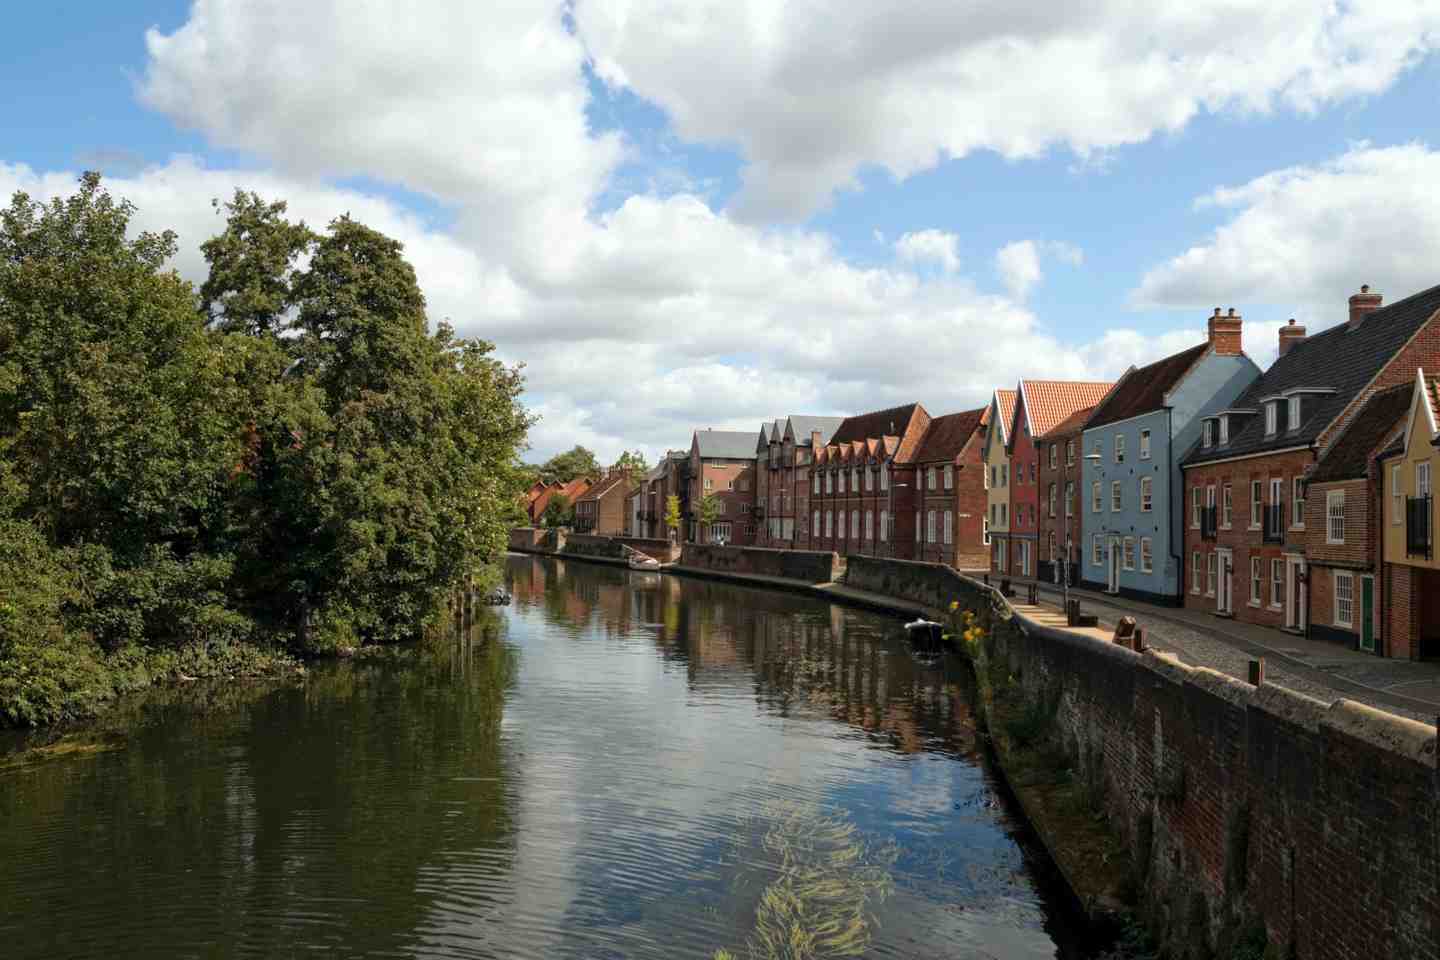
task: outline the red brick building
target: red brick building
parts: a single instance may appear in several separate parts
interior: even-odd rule
[[[959,570],[982,571],[988,569],[989,551],[986,538],[987,508],[984,454],[988,407],[936,417],[931,420],[914,455],[915,475],[921,491],[919,537],[916,546],[916,559],[944,563]]]
[[[845,418],[794,415],[762,425],[756,447],[755,545],[783,549],[809,542],[809,478],[815,450],[828,442]]]
[[[915,559],[920,542],[920,512],[915,457],[932,419],[918,402],[846,418],[836,430],[829,443],[817,449],[810,475],[810,534],[804,548],[843,553]]]
[[[626,501],[633,487],[629,475],[622,471],[613,471],[586,489],[575,502],[575,520],[573,528],[577,533],[605,536],[622,536],[625,532],[625,515]]]
[[[1010,500],[1008,538],[1010,546],[1010,575],[1020,578],[1037,577],[1039,517],[1041,503],[1040,454],[1036,438],[1049,432],[1081,409],[1092,407],[1101,401],[1114,385],[1110,382],[1020,380],[1006,450],[1010,465]]]
[[[694,431],[689,458],[689,485],[688,508],[683,515],[686,521],[686,540],[699,543],[723,542],[736,545],[753,545],[755,533],[753,510],[755,499],[755,464],[754,435],[747,431],[719,431],[707,429]],[[713,522],[707,526],[702,523],[701,500],[712,495],[718,503],[719,510]]]
[[[1072,584],[1078,583],[1080,554],[1083,545],[1081,499],[1081,474],[1082,438],[1084,427],[1095,407],[1091,406],[1076,411],[1038,439],[1040,513],[1036,531],[1039,556],[1037,574],[1039,579],[1058,583],[1068,544],[1069,577]]]
[[[579,498],[588,490],[592,483],[591,478],[579,477],[565,483],[555,483],[550,485],[532,500],[530,506],[531,523],[538,523],[550,501],[555,498],[562,498],[567,508],[573,508]]]
[[[1383,307],[1380,295],[1364,287],[1349,299],[1348,322],[1309,337],[1294,323],[1280,329],[1280,358],[1227,409],[1205,418],[1201,441],[1184,460],[1186,606],[1268,626],[1308,632],[1312,619],[1312,592],[1321,593],[1333,604],[1337,552],[1329,548],[1350,545],[1326,543],[1312,589],[1310,526],[1322,516],[1309,510],[1307,477],[1376,393],[1414,378],[1416,369],[1440,361],[1440,286]],[[1212,338],[1233,328],[1233,336],[1240,337],[1240,317],[1217,310],[1211,320]],[[1377,495],[1372,488],[1362,500]]]

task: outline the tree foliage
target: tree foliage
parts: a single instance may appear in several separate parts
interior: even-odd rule
[[[564,496],[558,493],[552,495],[547,501],[541,516],[541,525],[548,528],[567,526],[572,526],[574,521],[574,511]]]
[[[664,517],[664,522],[667,529],[673,535],[677,533],[681,522],[679,497],[675,495],[668,495],[666,502],[666,509]]]
[[[540,479],[547,483],[567,483],[580,477],[598,477],[602,471],[600,465],[593,452],[581,445],[577,445],[570,450],[553,456],[539,468]]]
[[[644,455],[640,450],[622,452],[613,465],[613,470],[624,472],[632,483],[639,483],[650,468]]]
[[[720,516],[721,502],[714,493],[704,495],[698,505],[698,520],[703,530],[707,533]]]
[[[109,196],[95,174],[86,174],[74,195],[42,205],[18,193],[0,219],[0,568],[46,572],[11,582],[0,601],[0,713],[17,722],[38,722],[85,708],[105,691],[82,662],[102,671],[160,650],[200,651],[216,658],[247,644],[301,651],[413,637],[437,616],[445,591],[501,554],[523,480],[517,458],[531,419],[520,405],[521,375],[495,359],[487,342],[461,339],[443,322],[431,332],[423,295],[399,243],[345,216],[320,233],[286,219],[286,207],[239,191],[227,205],[225,230],[201,246],[211,271],[198,292],[165,266],[178,245],[173,233],[131,235],[132,205]],[[64,682],[57,655],[91,680]]]

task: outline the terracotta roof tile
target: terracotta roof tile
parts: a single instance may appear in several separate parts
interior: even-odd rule
[[[995,391],[995,395],[998,402],[1001,424],[1001,441],[1008,441],[1008,435],[1014,420],[1014,414],[1018,390],[1001,388]]]
[[[1209,349],[1209,341],[1140,368],[1132,370],[1123,377],[1109,397],[1100,403],[1089,426],[1096,427],[1128,419],[1159,409],[1164,405],[1165,397],[1179,382],[1191,368]]]
[[[1099,403],[1114,386],[1113,382],[1056,381],[1052,380],[1021,380],[1021,389],[1024,399],[1024,406],[1032,436],[1039,436],[1048,432],[1078,410]]]

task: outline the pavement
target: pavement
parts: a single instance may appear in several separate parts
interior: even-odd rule
[[[1147,644],[1178,655],[1185,662],[1214,669],[1247,680],[1250,659],[1265,658],[1267,680],[1323,700],[1351,699],[1431,724],[1440,716],[1440,663],[1383,658],[1328,642],[1193,610],[1160,606],[1072,587],[1070,596],[1081,600],[1082,611],[1098,615],[1104,628],[1112,632],[1119,616],[1133,616],[1144,631]],[[1041,599],[1058,610],[1062,607],[1062,590],[1053,584],[1040,583]],[[1024,583],[1015,584],[1023,592]]]

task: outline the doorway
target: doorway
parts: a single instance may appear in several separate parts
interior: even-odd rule
[[[1233,615],[1233,552],[1227,548],[1221,548],[1217,550],[1218,578],[1216,597],[1216,609],[1218,613],[1226,615]]]
[[[1302,632],[1307,628],[1308,613],[1307,597],[1308,593],[1306,568],[1304,558],[1291,556],[1286,558],[1287,570],[1286,585],[1287,589],[1285,627]]]
[[[1111,537],[1109,543],[1109,573],[1108,592],[1112,594],[1118,594],[1120,587],[1121,555],[1121,540],[1117,537]]]

